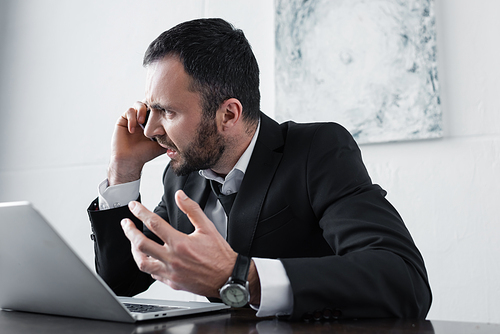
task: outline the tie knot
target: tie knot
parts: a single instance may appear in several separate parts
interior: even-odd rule
[[[228,195],[225,195],[221,193],[220,184],[214,180],[210,180],[210,183],[212,190],[221,204],[228,218],[237,193],[233,193]]]

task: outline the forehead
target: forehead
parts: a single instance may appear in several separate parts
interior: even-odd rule
[[[148,104],[157,103],[164,105],[169,105],[175,103],[180,103],[185,99],[191,99],[199,100],[198,93],[191,90],[191,77],[185,72],[184,67],[180,60],[174,56],[169,56],[152,63],[147,67],[146,88],[146,99]]]

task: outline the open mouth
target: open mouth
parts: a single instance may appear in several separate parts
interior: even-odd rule
[[[163,137],[155,137],[158,144],[167,150],[166,154],[171,158],[177,155],[178,151],[175,145],[168,140],[167,138]]]
[[[178,152],[176,150],[169,148],[167,148],[167,152],[166,153],[169,158],[173,159],[177,156]]]

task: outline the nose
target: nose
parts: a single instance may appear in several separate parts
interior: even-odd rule
[[[144,131],[144,135],[149,138],[153,138],[157,136],[160,136],[165,135],[165,131],[162,125],[161,118],[161,117],[158,112],[156,112],[152,110],[148,110],[148,115],[147,113]]]

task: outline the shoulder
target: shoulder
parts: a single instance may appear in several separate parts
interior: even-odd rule
[[[297,123],[293,121],[287,121],[280,124],[263,113],[261,116],[261,128],[258,140],[272,150],[280,150],[283,146],[296,145],[303,147],[305,143],[318,142],[334,143],[342,145],[347,145],[357,147],[352,136],[344,127],[337,123],[331,122]]]
[[[354,139],[347,129],[346,129],[341,125],[335,122],[307,123],[296,123],[292,121],[289,121],[284,123],[280,124],[286,142],[290,141],[295,142],[302,142],[303,145],[305,141],[315,145],[315,143],[322,144],[326,144],[334,146],[349,146],[354,149],[357,149],[357,145]]]

